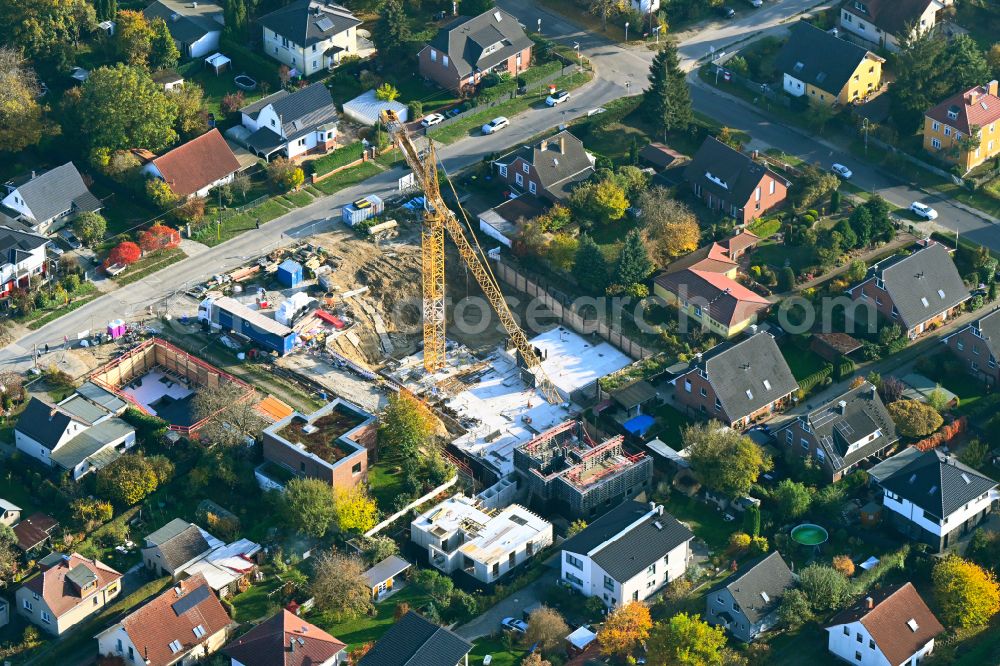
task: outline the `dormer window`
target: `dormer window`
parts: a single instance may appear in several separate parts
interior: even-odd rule
[[[953,120],[957,119],[958,115],[958,110],[953,108],[947,111],[947,114],[948,118]]]

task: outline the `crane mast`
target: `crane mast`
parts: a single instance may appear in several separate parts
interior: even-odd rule
[[[534,349],[509,308],[494,275],[482,257],[482,250],[470,242],[455,214],[448,208],[442,197],[438,175],[436,152],[432,141],[424,155],[417,150],[408,131],[395,112],[386,109],[383,113],[383,119],[392,138],[401,150],[425,196],[425,210],[421,232],[423,305],[424,367],[429,373],[441,369],[445,363],[445,265],[444,238],[446,230],[457,247],[460,257],[471,272],[498,316],[511,341],[525,364],[534,374],[537,386],[549,403],[558,404],[564,400],[546,374]]]

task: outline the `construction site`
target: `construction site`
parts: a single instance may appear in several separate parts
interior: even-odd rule
[[[625,450],[624,436],[620,435],[598,443],[591,438],[582,420],[568,420],[546,431],[515,449],[514,454],[515,467],[525,486],[528,507],[539,503],[568,517],[588,519],[601,514],[621,502],[651,489],[653,473],[653,460],[642,452],[630,453]]]

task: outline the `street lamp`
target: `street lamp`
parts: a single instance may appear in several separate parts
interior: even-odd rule
[[[626,96],[630,95],[629,94],[630,86],[631,82],[630,81],[626,81],[625,83],[626,91]]]
[[[573,44],[577,56],[578,64],[579,71],[582,71],[582,61],[580,55],[580,43],[575,41]]]
[[[663,25],[657,25],[653,27],[653,32],[656,38],[656,44],[658,44],[659,40],[659,36],[662,26]]]
[[[625,31],[625,40],[624,40],[627,44],[628,38],[628,31],[630,24],[627,20],[624,25]]]
[[[869,125],[869,121],[868,117],[863,117],[863,128],[865,140],[865,154],[867,158],[868,152],[868,141]]]

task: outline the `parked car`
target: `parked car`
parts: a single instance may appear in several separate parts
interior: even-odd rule
[[[839,163],[834,163],[831,167],[831,171],[836,175],[846,180],[852,178],[853,172],[847,167]]]
[[[747,0],[748,3],[752,6],[756,8],[760,8],[763,4],[763,0]]]
[[[501,622],[501,626],[506,630],[521,634],[525,634],[528,627],[527,623],[522,620],[516,619],[512,617],[506,617]]]
[[[734,9],[728,6],[722,6],[719,8],[719,12],[723,17],[731,19],[735,17],[736,13]]]
[[[559,89],[555,91],[546,98],[545,102],[547,106],[552,107],[569,100],[570,94],[568,91]]]
[[[482,134],[492,134],[500,130],[509,126],[510,122],[508,118],[501,116],[492,120],[488,123],[482,126]]]
[[[444,114],[437,113],[433,113],[424,117],[421,121],[421,125],[424,127],[430,127],[439,123],[445,120]]]
[[[64,229],[59,232],[59,234],[69,245],[73,250],[82,248],[82,244],[77,237],[73,234],[71,230],[67,229]]]
[[[57,245],[54,241],[49,241],[46,246],[49,253],[54,256],[59,257],[64,254],[64,250]]]
[[[910,207],[911,212],[920,217],[927,220],[935,220],[938,216],[937,211],[929,206],[921,202],[913,202]]]

